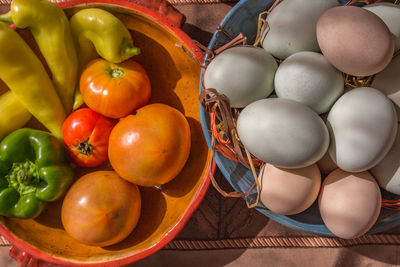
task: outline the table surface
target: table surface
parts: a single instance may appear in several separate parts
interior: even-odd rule
[[[400,265],[400,242],[365,241],[361,240],[351,243],[331,243],[327,245],[323,243],[312,243],[315,237],[283,226],[266,217],[253,209],[248,209],[243,199],[225,199],[211,185],[205,198],[187,224],[174,240],[167,247],[140,261],[131,264],[128,266],[211,266],[305,266],[391,266]],[[215,0],[171,0],[175,7],[186,16],[186,22],[183,29],[191,38],[207,45],[218,24],[235,3],[207,3]],[[179,249],[179,242],[186,242],[190,240],[194,244],[201,244],[201,241],[211,241],[218,245],[220,240],[225,240],[226,248],[218,249]],[[19,266],[8,254],[9,245],[1,245],[0,250],[0,266]],[[218,170],[215,175],[217,180],[224,189],[230,191],[230,187]],[[400,234],[400,227],[387,232],[391,234]],[[188,4],[178,4],[184,2],[199,2]],[[291,243],[286,240],[296,241]]]

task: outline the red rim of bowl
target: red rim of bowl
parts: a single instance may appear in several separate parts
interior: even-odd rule
[[[206,193],[210,183],[209,172],[215,173],[216,165],[214,162],[213,166],[208,165],[205,179],[199,187],[188,208],[177,223],[154,245],[133,255],[113,260],[101,262],[80,262],[73,260],[58,258],[48,254],[32,246],[19,238],[11,232],[7,230],[5,226],[0,223],[0,234],[4,236],[11,244],[22,251],[27,253],[36,258],[55,264],[60,264],[70,266],[84,265],[89,266],[118,266],[128,264],[144,258],[154,253],[159,250],[172,240],[182,229],[190,217],[200,204]],[[156,12],[132,2],[117,0],[72,0],[58,3],[62,8],[67,8],[84,4],[106,4],[119,6],[134,10],[139,12],[150,19],[155,21],[171,32],[187,45],[191,51],[201,63],[203,60],[203,55],[187,34],[180,29],[174,26]]]

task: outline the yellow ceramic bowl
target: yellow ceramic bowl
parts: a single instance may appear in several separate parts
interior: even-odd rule
[[[202,62],[202,57],[190,38],[177,27],[177,22],[167,16],[160,16],[159,12],[125,1],[102,0],[96,1],[72,1],[60,3],[69,16],[81,8],[92,7],[99,7],[110,11],[122,20],[131,31],[135,45],[141,48],[142,54],[133,58],[144,66],[151,80],[152,90],[151,103],[163,103],[178,109],[186,116],[191,128],[192,147],[189,159],[180,175],[169,183],[156,188],[140,188],[142,196],[142,213],[138,224],[130,236],[123,241],[115,245],[107,247],[95,247],[82,244],[76,241],[65,232],[62,225],[60,216],[62,200],[51,204],[36,220],[24,220],[4,217],[0,218],[0,233],[17,248],[37,258],[53,263],[63,265],[120,265],[127,264],[152,254],[173,239],[189,218],[204,196],[209,184],[208,170],[210,159],[209,151],[203,136],[200,122],[197,87],[199,80],[200,67],[198,62]],[[21,33],[30,45],[34,46],[31,35],[25,31]],[[0,84],[0,94],[7,89],[4,84]],[[91,170],[78,170],[80,174]]]

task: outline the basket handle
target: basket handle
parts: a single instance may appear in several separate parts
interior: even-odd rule
[[[183,25],[186,19],[184,15],[181,13],[166,0],[124,0],[127,2],[131,2],[146,8],[155,12],[161,17],[167,20],[173,27],[182,28]],[[12,0],[0,0],[0,4],[7,5],[11,4]],[[69,0],[49,0],[49,1],[57,3],[69,2]],[[113,2],[110,0],[110,5]],[[85,2],[90,2],[89,0]],[[91,1],[94,2],[96,1]]]

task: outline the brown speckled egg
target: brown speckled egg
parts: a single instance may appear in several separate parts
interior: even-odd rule
[[[375,14],[363,8],[352,6],[341,6],[332,8],[323,13],[319,19],[316,26],[317,38],[321,51],[331,64],[341,71],[348,74],[356,76],[366,76],[375,74],[381,71],[390,63],[394,50],[394,42],[392,34],[384,22]]]
[[[318,196],[321,184],[321,175],[318,167],[315,163],[307,167],[296,169],[286,169],[277,167],[267,163],[259,176],[261,187],[260,201],[270,210],[279,214],[290,215],[296,214],[302,212],[312,205]]]
[[[381,193],[377,183],[372,175],[367,171],[356,173],[352,173],[346,172],[340,169],[336,169],[326,177],[321,187],[319,198],[319,207],[321,216],[326,226],[332,233],[341,238],[349,239],[359,237],[368,231],[375,223],[379,215],[381,207]]]

